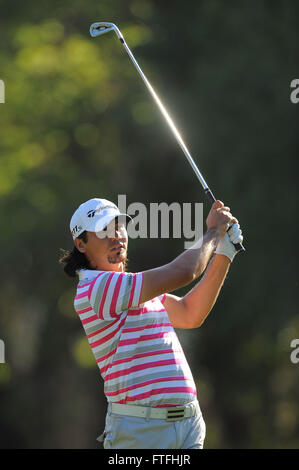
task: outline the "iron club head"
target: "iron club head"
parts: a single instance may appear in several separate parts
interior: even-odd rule
[[[117,33],[118,38],[123,40],[123,37],[116,25],[112,23],[108,22],[95,22],[97,23],[93,23],[90,27],[90,34],[92,37],[96,37],[100,35],[102,35],[110,31],[115,31],[116,35]]]

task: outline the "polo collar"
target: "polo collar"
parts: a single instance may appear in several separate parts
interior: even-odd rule
[[[78,270],[79,281],[82,281],[83,279],[90,280],[94,279],[101,271],[97,270],[83,269],[79,269],[81,270]]]

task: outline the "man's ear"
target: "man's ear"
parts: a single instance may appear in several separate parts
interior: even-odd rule
[[[81,253],[85,253],[86,249],[85,243],[81,239],[77,238],[74,241],[76,247]]]

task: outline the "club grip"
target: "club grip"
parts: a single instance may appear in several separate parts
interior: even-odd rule
[[[237,244],[233,244],[237,252],[246,251],[244,247],[241,243],[235,243]]]
[[[213,194],[209,188],[206,188],[205,190],[205,194],[206,194],[209,200],[212,204],[216,201],[216,199]],[[240,243],[235,243],[234,246],[237,252],[245,251],[245,250],[244,246]]]
[[[235,249],[236,249],[237,252],[246,251],[244,247],[241,243],[235,243],[237,244],[233,244]],[[229,227],[228,232],[230,229]]]
[[[212,204],[216,201],[216,199],[213,194],[209,188],[206,188],[205,190],[205,194],[206,194],[209,200]]]

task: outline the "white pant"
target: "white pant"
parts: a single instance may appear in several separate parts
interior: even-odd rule
[[[197,413],[195,416],[181,420],[168,422],[164,419],[150,419],[120,415],[113,413],[108,408],[104,433],[97,440],[103,441],[104,449],[202,449],[204,442],[206,431],[206,427],[198,402],[196,402]]]

